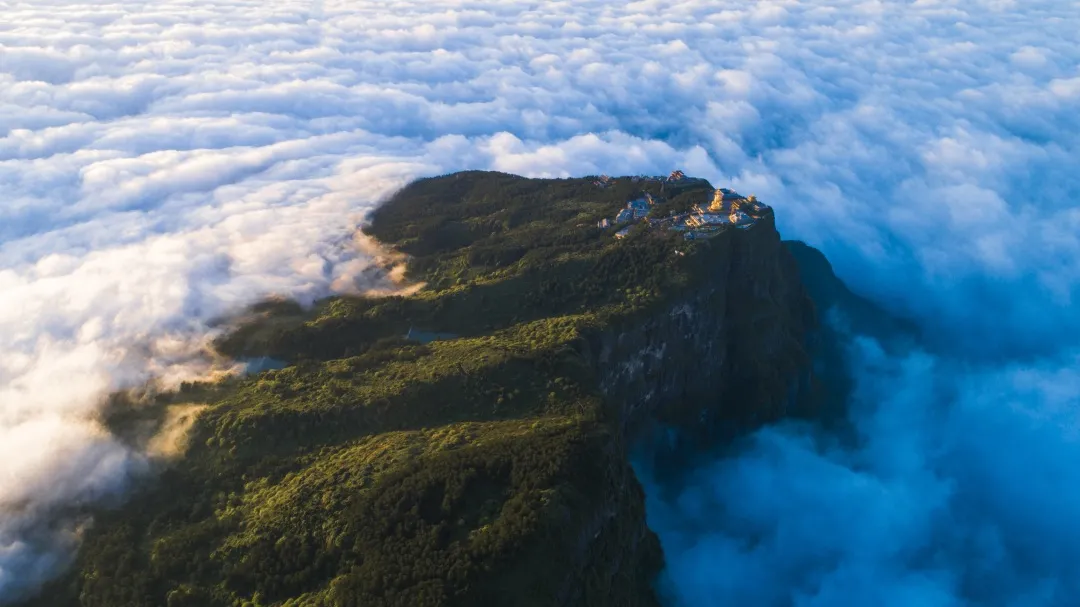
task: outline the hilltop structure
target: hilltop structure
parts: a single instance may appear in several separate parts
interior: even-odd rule
[[[663,193],[665,186],[680,188],[684,188],[707,183],[705,178],[687,176],[682,170],[676,169],[666,176],[662,175],[634,175],[627,177],[611,177],[605,174],[598,177],[590,177],[592,185],[601,189],[609,188],[622,179],[634,184],[659,184]]]
[[[608,187],[612,184],[612,178],[611,178],[605,174],[600,176],[597,180],[593,181],[593,185],[594,185],[602,189]]]
[[[646,220],[651,227],[681,231],[688,240],[712,237],[728,228],[749,229],[768,211],[769,207],[758,201],[755,196],[744,197],[736,192],[725,187],[714,190],[712,199],[707,204],[699,203],[692,205],[690,213],[676,214],[660,218],[649,218],[651,210],[658,202],[651,194],[646,193],[629,201],[613,220],[602,219],[597,226],[602,229],[615,225]],[[682,171],[676,170],[667,177],[666,181],[698,181],[698,178],[686,177]],[[625,227],[615,234],[616,238],[625,238],[629,232],[629,227]]]

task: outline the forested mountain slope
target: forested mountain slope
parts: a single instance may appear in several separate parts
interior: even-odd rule
[[[499,173],[467,172],[413,182],[376,211],[364,231],[408,257],[407,280],[426,286],[408,297],[334,297],[306,310],[287,302],[267,302],[217,345],[222,354],[237,357],[270,356],[287,366],[246,377],[192,385],[147,403],[117,396],[106,421],[122,436],[180,406],[199,405],[182,454],[114,511],[96,512],[70,575],[47,588],[35,605],[132,606],[351,605],[654,605],[650,581],[663,562],[659,544],[645,525],[643,496],[628,462],[629,445],[657,427],[674,429],[680,448],[692,449],[791,413],[810,412],[815,400],[807,347],[816,316],[791,254],[780,242],[771,213],[749,230],[732,230],[708,241],[688,242],[677,233],[638,226],[623,240],[596,225],[644,189],[665,200],[657,211],[669,211],[712,196],[711,185],[696,180],[684,188],[620,178],[601,188],[590,179],[528,179]]]

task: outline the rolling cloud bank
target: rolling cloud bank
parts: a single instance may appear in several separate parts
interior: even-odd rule
[[[649,515],[669,559],[659,586],[670,605],[1071,605],[1080,603],[1080,363],[1080,138],[1080,6],[1056,0],[866,0],[559,2],[183,1],[91,3],[44,0],[0,5],[0,482],[0,603],[17,598],[57,571],[77,543],[81,506],[121,495],[152,463],[107,434],[96,419],[106,393],[153,380],[167,383],[213,370],[203,348],[219,318],[270,294],[312,299],[336,292],[393,288],[355,228],[369,209],[410,178],[469,168],[487,168],[534,176],[685,172],[756,195],[776,207],[782,234],[818,246],[852,289],[917,322],[927,337],[922,350],[890,355],[866,336],[851,336],[849,360],[857,384],[850,408],[860,441],[846,445],[813,428],[784,424],[758,432],[739,452],[700,465],[687,486],[661,490],[649,481]]]

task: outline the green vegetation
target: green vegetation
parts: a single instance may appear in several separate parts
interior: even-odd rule
[[[503,174],[471,172],[414,182],[374,213],[368,234],[409,256],[407,279],[428,285],[409,297],[336,297],[305,310],[288,302],[269,302],[253,309],[250,320],[219,342],[219,351],[232,356],[269,356],[289,362],[288,367],[215,384],[191,384],[142,408],[119,397],[105,418],[116,430],[136,426],[166,403],[207,403],[191,430],[186,454],[117,510],[96,514],[72,573],[46,590],[38,604],[101,607],[157,606],[546,605],[572,581],[588,596],[625,604],[652,604],[647,585],[659,555],[623,563],[619,592],[603,574],[568,579],[574,568],[588,568],[577,531],[628,488],[625,453],[617,452],[589,351],[592,335],[640,316],[695,280],[695,245],[665,231],[641,231],[620,242],[595,226],[643,188],[624,178],[601,190],[589,179],[533,180]],[[674,208],[711,197],[706,183],[674,196],[667,205]],[[411,327],[456,336],[423,344],[403,338]],[[643,187],[659,196],[659,182]]]

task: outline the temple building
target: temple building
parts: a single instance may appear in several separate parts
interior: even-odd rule
[[[709,205],[706,208],[699,204],[695,204],[692,208],[692,212],[696,214],[709,214],[734,215],[747,200],[738,194],[730,190],[722,188],[715,190],[713,198]]]
[[[600,228],[642,221],[653,228],[668,228],[682,233],[686,239],[708,238],[724,232],[728,228],[749,229],[770,208],[752,196],[745,197],[732,190],[719,188],[714,190],[711,202],[692,205],[689,213],[672,213],[665,217],[648,217],[658,201],[649,193],[643,193],[628,201],[612,221],[605,219],[597,223]],[[676,170],[667,179],[685,182],[698,179],[686,177],[681,171]],[[629,234],[629,225],[619,230],[614,236],[620,240]]]

